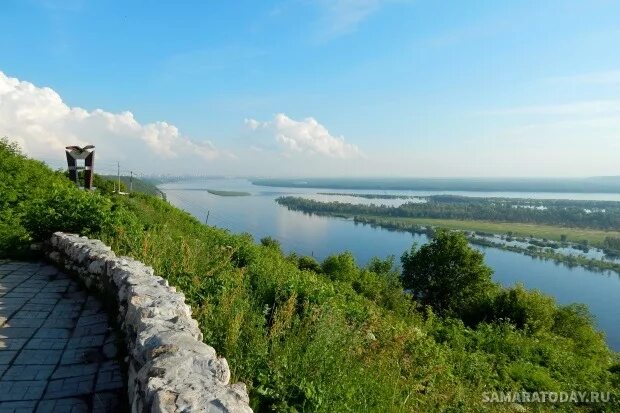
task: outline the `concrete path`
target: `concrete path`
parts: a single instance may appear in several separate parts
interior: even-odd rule
[[[117,359],[117,336],[108,323],[108,318],[99,301],[82,289],[77,283],[54,267],[46,264],[9,261],[0,261],[0,413],[11,412],[111,412],[125,411],[127,406],[125,380]]]

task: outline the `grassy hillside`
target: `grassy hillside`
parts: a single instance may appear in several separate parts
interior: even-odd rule
[[[155,185],[145,180],[140,179],[135,177],[131,178],[130,176],[120,176],[121,186],[124,191],[128,191],[131,184],[132,191],[150,195],[155,196],[161,197],[162,193]],[[112,182],[117,182],[118,178],[117,176],[109,175],[104,175],[101,177]]]
[[[438,316],[430,307],[422,307],[403,291],[400,275],[390,260],[375,260],[361,269],[350,254],[342,254],[318,263],[311,258],[282,254],[277,243],[267,238],[256,244],[249,235],[236,235],[200,223],[188,214],[154,197],[143,194],[116,196],[77,190],[65,177],[49,170],[41,163],[23,158],[16,149],[1,143],[0,154],[0,256],[18,254],[29,242],[43,239],[57,229],[103,238],[117,253],[130,255],[153,266],[158,273],[184,292],[203,331],[206,341],[228,359],[234,379],[247,383],[254,411],[303,412],[440,412],[525,411],[521,405],[483,403],[483,392],[499,391],[610,391],[615,404],[557,404],[525,405],[532,411],[611,411],[620,409],[620,367],[618,355],[608,350],[601,335],[594,330],[586,311],[580,307],[558,307],[551,298],[519,288],[505,290],[493,285],[479,295],[483,298],[475,320],[455,314]]]

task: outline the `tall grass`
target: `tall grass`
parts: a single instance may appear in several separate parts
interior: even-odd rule
[[[142,196],[116,200],[132,213],[135,223],[123,222],[123,228],[106,240],[119,252],[129,254],[153,266],[157,272],[184,291],[208,342],[229,360],[234,378],[248,384],[254,409],[258,411],[375,411],[379,412],[424,411],[505,411],[506,405],[482,404],[482,392],[490,389],[509,390],[536,389],[608,389],[617,393],[617,377],[609,370],[616,361],[601,337],[590,330],[588,352],[572,339],[546,331],[534,336],[509,324],[482,324],[471,330],[458,320],[444,320],[418,308],[400,291],[397,306],[381,299],[382,294],[361,294],[350,281],[335,281],[325,275],[297,268],[297,260],[284,256],[277,248],[255,244],[248,235],[232,235],[223,230],[205,226],[187,214],[159,200]],[[592,410],[592,406],[559,406],[565,410]],[[557,408],[547,405],[537,407],[541,412]]]
[[[17,150],[0,141],[0,255],[11,255],[57,230],[74,231],[99,237],[117,253],[134,257],[154,267],[155,271],[183,291],[203,332],[205,341],[228,359],[234,380],[246,382],[256,412],[470,412],[515,410],[520,406],[483,403],[482,392],[493,390],[552,390],[611,391],[615,398],[614,404],[600,405],[549,404],[523,407],[536,411],[618,411],[620,407],[620,366],[617,355],[607,349],[603,337],[594,330],[591,321],[579,309],[559,308],[547,300],[522,301],[523,291],[505,297],[506,308],[519,310],[526,321],[540,312],[528,310],[523,304],[551,306],[542,314],[553,317],[553,328],[525,329],[501,319],[467,328],[461,320],[440,318],[427,309],[419,308],[401,288],[390,261],[379,261],[360,269],[349,254],[335,257],[320,265],[302,257],[285,256],[273,242],[255,243],[249,235],[233,235],[222,229],[205,226],[187,214],[154,197],[137,194],[130,196],[108,196],[76,190],[62,175],[20,155]],[[69,219],[77,202],[85,219],[77,226]]]

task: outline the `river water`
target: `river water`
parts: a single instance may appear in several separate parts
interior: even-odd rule
[[[268,235],[280,241],[284,251],[313,256],[320,260],[329,255],[347,250],[353,253],[359,264],[363,265],[374,256],[385,257],[392,254],[398,257],[414,243],[422,244],[428,241],[426,236],[388,230],[355,223],[351,220],[311,215],[289,210],[275,202],[276,197],[288,195],[304,196],[319,200],[397,205],[408,201],[399,199],[367,199],[348,196],[318,195],[319,192],[401,194],[416,196],[439,194],[548,199],[575,199],[620,200],[620,196],[616,194],[579,194],[481,192],[419,191],[364,191],[330,190],[310,188],[281,188],[256,186],[244,179],[212,178],[163,184],[159,186],[172,204],[185,210],[204,222],[208,218],[208,224],[228,229],[235,233],[248,232],[257,240]],[[483,251],[488,265],[494,269],[494,280],[505,286],[511,286],[518,282],[522,283],[528,288],[535,288],[555,297],[561,305],[576,302],[587,304],[596,318],[599,328],[605,332],[608,342],[613,349],[620,352],[620,275],[611,271],[601,272],[588,270],[584,268],[570,268],[563,264],[538,259],[512,252],[492,248],[476,247]],[[208,193],[206,189],[249,192],[249,196],[221,196]]]

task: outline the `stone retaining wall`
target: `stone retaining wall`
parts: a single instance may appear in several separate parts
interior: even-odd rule
[[[197,322],[192,318],[190,307],[184,303],[184,296],[161,277],[154,275],[154,271],[140,262],[126,257],[117,257],[111,249],[100,241],[58,232],[54,234],[44,249],[48,257],[79,277],[87,288],[96,290],[113,301],[118,310],[118,324],[124,336],[127,347],[129,401],[132,412],[210,412],[251,413],[246,387],[243,383],[229,384],[230,372],[226,359],[217,357],[215,350],[202,342],[202,335]]]

